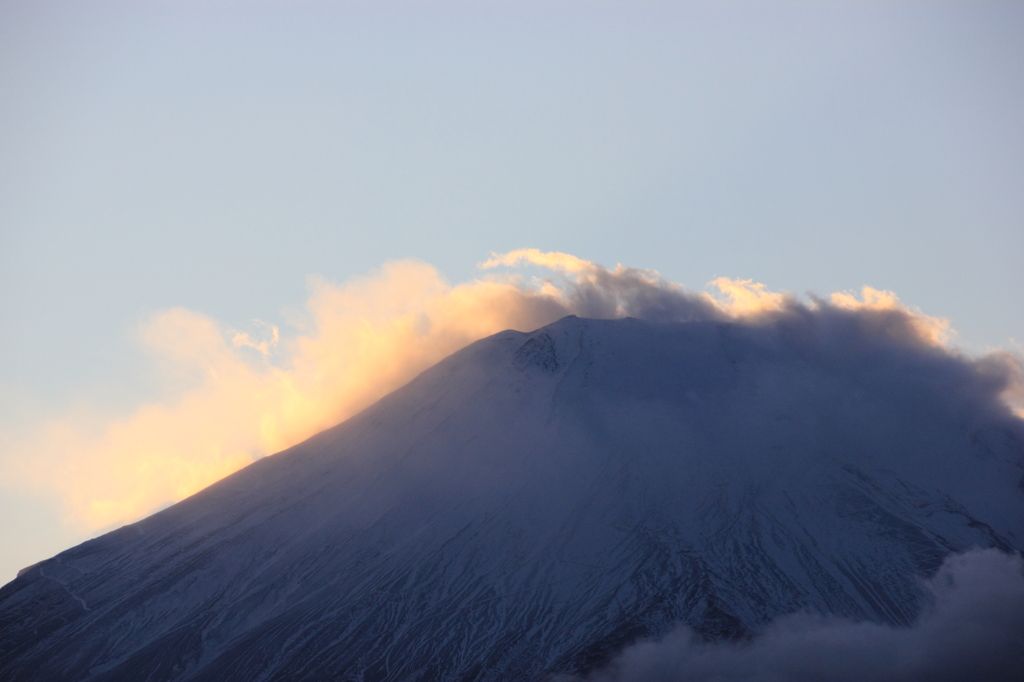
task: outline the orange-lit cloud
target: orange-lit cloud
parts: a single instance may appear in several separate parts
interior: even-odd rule
[[[892,291],[881,291],[865,285],[862,289],[860,300],[848,292],[833,293],[830,298],[832,305],[849,310],[885,311],[910,312],[900,302],[897,296]],[[914,310],[907,318],[913,326],[917,334],[934,345],[944,345],[951,339],[954,333],[947,319],[925,315],[918,310]]]
[[[498,267],[502,265],[513,267],[522,263],[527,263],[545,267],[555,271],[578,274],[585,273],[593,273],[603,268],[595,264],[578,258],[570,254],[558,252],[543,252],[537,249],[521,249],[502,254],[492,254],[491,258],[478,266],[483,269]]]
[[[90,530],[128,522],[193,493],[262,456],[282,450],[350,416],[406,382],[426,368],[473,341],[508,328],[527,330],[545,325],[570,313],[555,297],[500,280],[449,286],[431,266],[411,260],[386,264],[377,275],[352,280],[340,286],[315,277],[309,280],[310,294],[295,334],[285,338],[271,325],[259,324],[261,334],[227,330],[205,315],[179,308],[155,314],[142,329],[143,344],[193,385],[168,402],[142,406],[130,415],[114,418],[76,413],[40,427],[28,441],[15,445],[1,463],[5,482],[56,492],[63,501],[68,519]],[[107,423],[97,432],[97,420]]]
[[[789,303],[793,301],[793,297],[785,294],[768,291],[763,283],[755,283],[751,280],[734,280],[724,277],[720,277],[710,282],[708,286],[714,286],[723,294],[726,300],[717,300],[718,305],[732,315],[740,317],[780,311]]]
[[[495,256],[481,265],[488,269],[529,264],[547,269],[553,276],[526,282],[509,272],[452,287],[432,267],[417,261],[388,262],[378,273],[338,285],[317,277],[309,278],[309,299],[285,331],[261,322],[250,332],[229,330],[200,313],[177,308],[154,315],[142,329],[143,343],[190,384],[171,399],[139,407],[133,413],[117,417],[76,414],[39,426],[31,437],[12,446],[0,460],[0,470],[7,485],[58,493],[63,501],[68,520],[90,531],[132,521],[162,506],[180,500],[254,460],[279,451],[355,414],[451,353],[476,340],[505,329],[532,330],[572,313],[587,317],[643,317],[654,320],[722,319],[754,321],[801,305],[792,296],[774,293],[751,281],[720,278],[711,283],[724,297],[720,300],[705,293],[690,293],[652,271],[619,266],[611,270],[567,254],[523,250]],[[877,310],[907,319],[924,341],[943,343],[949,324],[905,310],[890,293],[865,288],[862,301],[843,293],[811,305],[853,310]]]

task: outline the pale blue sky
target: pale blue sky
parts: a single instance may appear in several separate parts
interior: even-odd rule
[[[0,0],[0,410],[0,428],[14,430],[83,401],[121,411],[155,397],[159,385],[134,333],[139,321],[153,312],[180,305],[239,328],[254,318],[280,323],[282,307],[301,305],[311,272],[335,281],[372,271],[388,259],[414,257],[435,265],[453,282],[469,280],[490,252],[526,247],[564,251],[592,261],[652,268],[695,290],[717,276],[755,279],[775,290],[824,294],[868,286],[893,290],[908,304],[951,319],[961,345],[972,353],[1024,339],[1024,3],[770,2],[585,3],[52,2]],[[52,553],[81,538],[61,526],[54,500],[0,491],[0,583],[15,567]]]

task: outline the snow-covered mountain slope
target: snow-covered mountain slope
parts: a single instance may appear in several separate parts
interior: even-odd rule
[[[662,634],[684,622],[708,638],[732,638],[756,631],[778,615],[807,610],[903,625],[919,610],[920,582],[952,551],[979,546],[1024,549],[1024,427],[1000,402],[983,366],[941,351],[878,336],[838,340],[826,332],[705,322],[663,323],[569,319],[532,333],[504,332],[465,348],[354,418],[276,456],[265,458],[177,505],[44,561],[0,590],[0,680],[526,680],[593,668],[638,637]]]

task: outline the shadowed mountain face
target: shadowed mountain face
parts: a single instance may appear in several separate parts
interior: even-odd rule
[[[757,327],[709,322],[659,323],[566,319],[533,333],[503,332],[457,353],[351,420],[275,456],[264,459],[169,509],[44,561],[0,590],[0,680],[526,680],[593,669],[639,637],[661,635],[683,622],[709,640],[745,637],[782,614],[806,611],[905,625],[920,611],[921,583],[949,553],[975,547],[1024,548],[1024,428],[997,399],[1002,386],[977,364],[942,351],[852,328],[840,334],[809,319]]]

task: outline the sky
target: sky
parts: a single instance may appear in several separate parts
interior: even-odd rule
[[[570,254],[586,263],[643,268],[696,292],[725,276],[743,292],[894,292],[905,305],[951,324],[951,345],[973,355],[1024,344],[1024,127],[1024,3],[578,2],[64,2],[0,0],[0,548],[0,582],[20,568],[165,505],[251,460],[347,415],[459,345],[521,319],[494,301],[576,261],[528,259],[481,268],[492,256],[526,248]],[[177,463],[174,476],[147,470],[138,444],[148,438]],[[260,407],[234,409],[258,394]]]

